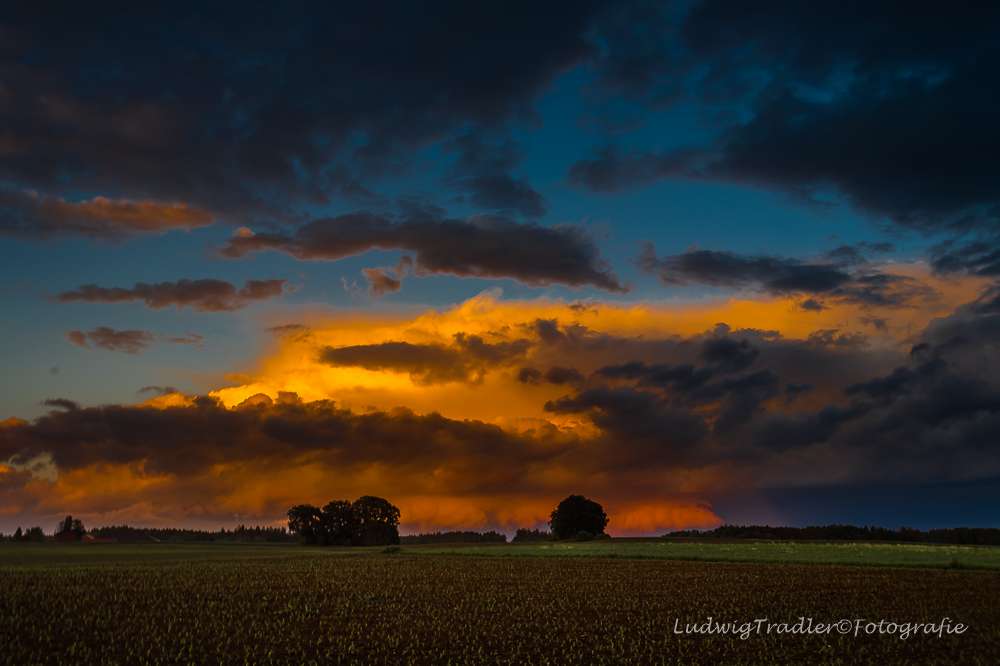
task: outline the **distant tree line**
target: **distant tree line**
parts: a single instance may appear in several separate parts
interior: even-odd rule
[[[1000,545],[1000,528],[976,528],[964,527],[931,529],[926,531],[904,526],[897,530],[873,526],[833,525],[803,527],[741,526],[725,524],[712,530],[681,530],[668,533],[664,537],[687,537],[731,539],[780,540],[818,540],[916,542],[964,545]]]
[[[382,497],[364,496],[353,502],[342,500],[332,501],[321,509],[309,504],[297,505],[288,510],[288,529],[297,535],[300,544],[311,545],[368,546],[397,545],[401,542],[398,530],[400,510]]]
[[[430,544],[461,543],[507,543],[507,536],[492,530],[482,533],[474,531],[450,531],[448,532],[422,533],[417,535],[401,536],[399,543],[403,545]]]
[[[290,534],[285,527],[258,526],[252,527],[241,525],[232,530],[224,528],[215,531],[169,528],[140,528],[124,525],[97,527],[84,531],[73,529],[81,536],[85,533],[97,538],[105,539],[110,538],[122,541],[135,541],[146,540],[150,537],[162,542],[230,542],[285,543],[297,541],[297,537]],[[45,535],[41,526],[35,526],[23,532],[20,527],[9,537],[0,534],[0,540],[27,542],[39,542],[50,540],[54,535]],[[54,534],[62,532],[65,526],[64,521],[58,525]]]
[[[295,542],[297,538],[290,534],[285,527],[259,526],[250,527],[242,524],[231,530],[224,528],[217,531],[171,528],[138,528],[127,525],[111,526],[92,529],[88,533],[97,538],[113,538],[123,541],[137,540],[141,538],[152,537],[162,542],[236,542],[281,543]]]
[[[41,542],[46,540],[46,537],[41,526],[35,526],[23,531],[19,526],[11,536],[7,537],[0,533],[0,541],[29,542]]]
[[[296,505],[287,511],[288,528],[238,525],[233,531],[223,528],[217,531],[171,528],[140,528],[122,524],[85,530],[82,522],[68,516],[56,526],[55,534],[71,529],[80,537],[87,533],[96,538],[123,541],[157,540],[163,542],[254,542],[278,543],[297,542],[309,545],[371,546],[453,543],[507,543],[506,535],[496,532],[457,531],[439,532],[400,537],[398,530],[401,511],[387,500],[373,496],[364,496],[352,502],[343,500],[331,501],[321,509],[309,504]],[[519,528],[511,543],[571,539],[582,541],[608,536],[604,533],[608,518],[601,505],[580,495],[570,495],[551,514],[549,524],[552,532],[536,529]],[[43,541],[49,538],[44,535],[41,527],[34,527],[23,533],[20,527],[11,539],[18,541]]]
[[[531,530],[524,528],[519,528],[511,541],[513,543],[548,541],[552,539],[552,534],[548,531],[543,531],[536,528]]]

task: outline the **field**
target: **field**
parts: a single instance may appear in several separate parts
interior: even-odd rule
[[[881,566],[1000,569],[1000,547],[978,547],[923,544],[772,542],[718,542],[699,540],[636,539],[576,543],[568,542],[548,543],[467,545],[463,547],[435,546],[410,546],[405,551],[419,554],[489,556],[545,557],[602,557],[643,558],[738,562],[868,565]]]
[[[374,550],[301,548],[292,546],[0,544],[0,664],[704,664],[715,663],[750,664],[996,664],[1000,658],[1000,572],[987,570],[676,560],[663,558],[629,559],[650,545],[605,543],[580,545],[619,548],[617,557],[579,557],[599,550],[571,549],[572,556],[482,557],[488,549],[454,548],[465,557],[443,556],[429,548],[404,549],[393,555]],[[686,627],[704,628],[710,617],[712,629],[734,622],[747,635],[684,633]],[[495,556],[513,547],[526,556],[542,546],[495,546]],[[803,630],[811,618],[813,634],[793,633],[801,616]],[[843,620],[848,624],[824,633],[814,629]],[[925,624],[914,632],[912,623],[934,623],[933,635]],[[906,639],[900,635],[904,624],[912,625]]]

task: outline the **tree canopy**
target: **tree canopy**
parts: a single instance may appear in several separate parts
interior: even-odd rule
[[[400,515],[400,510],[382,497],[364,496],[353,502],[335,499],[321,509],[308,504],[294,506],[287,512],[289,530],[299,535],[300,541],[305,544],[366,546],[395,545],[399,543],[398,527]]]
[[[78,539],[84,535],[86,530],[81,520],[77,519],[73,519],[71,515],[67,515],[65,519],[56,525],[55,534],[61,533],[65,531],[75,531]]]
[[[579,532],[586,531],[593,535],[603,534],[609,520],[601,505],[580,495],[571,495],[562,501],[550,515],[549,525],[552,533],[556,539],[568,539],[575,538]]]

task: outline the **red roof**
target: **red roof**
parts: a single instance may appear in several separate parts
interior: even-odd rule
[[[86,543],[113,543],[117,542],[117,539],[111,538],[96,538],[89,534],[84,534],[82,538],[81,537],[81,542]]]

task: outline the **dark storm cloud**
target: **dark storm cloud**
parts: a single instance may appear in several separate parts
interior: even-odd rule
[[[558,385],[583,381],[583,376],[574,368],[569,368],[558,366],[551,366],[543,375],[546,382]]]
[[[969,305],[954,315],[934,321],[907,357],[884,355],[863,345],[863,338],[830,330],[818,331],[807,340],[762,339],[755,344],[724,335],[678,342],[672,354],[687,354],[693,361],[651,363],[641,360],[602,366],[572,393],[544,405],[553,414],[586,416],[609,441],[626,450],[659,451],[656,455],[695,464],[740,460],[748,479],[764,477],[791,480],[803,474],[816,479],[822,465],[832,465],[856,479],[889,478],[938,482],[1000,474],[1000,395],[994,370],[1000,363],[1000,315],[980,315]],[[540,372],[524,369],[524,381],[542,381]],[[795,401],[796,414],[781,411]]]
[[[145,7],[123,6],[110,13],[92,12],[76,4],[5,9],[0,20],[5,37],[0,59],[5,98],[0,115],[0,178],[18,191],[35,190],[53,198],[83,193],[135,200],[185,203],[231,219],[297,220],[296,205],[326,204],[331,196],[371,197],[364,182],[408,169],[418,150],[458,132],[538,120],[533,101],[560,75],[584,61],[595,49],[584,37],[600,9],[598,3],[507,3],[491,5],[378,3],[347,6],[291,2],[247,10],[243,5]],[[522,212],[537,212],[540,202],[518,178],[512,191],[479,182],[474,198],[494,209],[497,195]],[[21,231],[33,208],[23,204],[3,213],[4,225]]]
[[[664,286],[684,286],[694,283],[739,289],[752,289],[775,294],[803,293],[830,297],[838,301],[872,307],[904,307],[934,296],[934,290],[909,276],[886,273],[873,269],[857,248],[846,245],[828,253],[821,262],[809,263],[797,259],[766,255],[749,256],[726,251],[691,249],[681,254],[657,257],[652,242],[643,242],[643,249],[635,259],[640,272],[655,275]],[[817,298],[809,298],[799,304],[806,311],[820,311],[826,308]]]
[[[790,340],[756,331],[732,332],[723,324],[705,336],[652,347],[646,341],[623,339],[598,347],[574,346],[573,358],[582,364],[605,355],[632,355],[634,360],[601,366],[574,393],[550,402],[545,409],[553,413],[586,415],[615,442],[626,442],[631,437],[645,437],[629,423],[640,410],[646,419],[669,418],[701,419],[701,427],[686,432],[700,432],[707,448],[697,455],[747,456],[763,460],[769,452],[810,446],[844,438],[845,456],[858,456],[862,441],[872,443],[871,455],[879,454],[883,435],[892,447],[906,447],[900,432],[902,402],[897,398],[942,391],[945,384],[970,401],[966,414],[988,420],[989,396],[997,393],[987,379],[996,356],[1000,317],[979,317],[969,305],[958,320],[939,320],[925,332],[926,346],[917,346],[911,363],[869,347],[862,334],[819,329],[803,340]],[[566,345],[568,336],[556,322],[536,322],[543,351]],[[541,372],[529,367],[521,370],[521,382],[542,382]],[[779,411],[793,400],[808,410],[792,416]],[[671,361],[647,362],[651,354],[675,358]],[[848,404],[822,404],[831,398]],[[956,331],[966,331],[965,338],[955,338]],[[866,432],[855,442],[853,432]],[[942,415],[939,425],[953,417]],[[729,333],[748,335],[744,340]]]
[[[703,342],[699,358],[712,366],[717,372],[724,373],[738,372],[744,370],[758,358],[760,350],[750,345],[747,339],[737,340],[727,337],[709,338]]]
[[[610,348],[630,343],[627,339],[616,337],[606,333],[596,332],[586,327],[576,323],[561,325],[557,319],[543,319],[539,318],[523,326],[524,330],[528,331],[537,337],[543,346],[554,346],[566,354],[584,353],[591,354],[604,352]]]
[[[992,277],[1000,277],[1000,251],[995,238],[980,238],[969,241],[958,241],[954,239],[947,240],[935,246],[931,251],[931,265],[938,273],[949,274],[967,272],[976,275]]]
[[[543,379],[549,383],[559,385],[570,383],[576,383],[585,381],[584,377],[577,369],[558,366],[551,366],[543,373],[536,369],[531,367],[524,367],[519,370],[517,378],[521,383],[539,385]]]
[[[629,290],[601,257],[600,247],[582,227],[566,224],[546,227],[533,223],[519,224],[501,217],[482,215],[463,220],[440,218],[435,211],[422,210],[397,222],[386,216],[363,212],[319,220],[304,225],[291,235],[278,232],[251,232],[243,230],[232,236],[218,252],[221,257],[238,258],[269,249],[282,251],[302,260],[316,259],[335,260],[364,253],[373,249],[414,251],[412,266],[417,276],[449,274],[461,277],[508,278],[533,286],[560,284],[573,287],[590,286],[616,293],[624,293]]]
[[[830,188],[859,210],[907,229],[995,229],[1000,215],[1000,167],[992,157],[1000,148],[994,118],[1000,106],[1000,88],[993,73],[1000,67],[1000,9],[991,3],[960,2],[947,12],[915,11],[902,13],[896,5],[854,1],[832,5],[786,1],[750,6],[735,0],[703,0],[683,14],[674,7],[623,3],[601,29],[603,48],[590,69],[599,78],[589,85],[606,127],[629,124],[630,120],[681,102],[697,102],[703,111],[703,124],[720,130],[712,144],[650,152],[607,146],[570,168],[570,181],[597,192],[616,192],[674,175],[744,182],[785,191],[798,200],[816,202]]]
[[[469,379],[469,369],[460,350],[441,345],[421,344],[413,344],[406,342],[385,342],[377,344],[336,348],[328,347],[322,350],[319,357],[320,362],[339,367],[360,367],[370,370],[387,370],[399,372],[408,372],[415,380],[425,384],[441,383],[452,381],[465,381]]]
[[[764,255],[753,257],[730,252],[696,249],[677,255],[667,255],[661,259],[656,257],[653,244],[648,242],[639,257],[639,266],[642,271],[656,275],[660,282],[666,285],[686,285],[693,282],[719,287],[733,287],[740,288],[750,286],[773,292],[796,292],[819,293],[829,292],[851,281],[851,275],[835,264],[808,264],[797,260]]]
[[[785,387],[786,402],[793,402],[798,395],[806,393],[814,389],[815,386],[806,382],[797,383],[793,381],[789,381]]]
[[[828,307],[824,305],[816,299],[810,298],[802,301],[799,306],[802,310],[810,312],[819,312],[828,309]]]
[[[477,176],[459,181],[456,185],[469,192],[472,204],[481,209],[515,210],[525,217],[541,217],[548,211],[548,204],[545,198],[531,187],[526,177],[522,176],[516,179],[506,174],[501,175]]]
[[[725,432],[745,423],[761,410],[761,404],[778,394],[779,378],[772,370],[764,369],[737,377],[721,377],[745,371],[757,359],[761,352],[745,339],[737,341],[727,336],[703,340],[698,358],[706,364],[699,367],[692,363],[673,364],[669,363],[648,364],[639,360],[617,365],[607,365],[594,372],[595,377],[612,380],[634,382],[639,394],[657,395],[656,403],[674,410],[702,410],[698,418],[707,416],[713,420],[713,428],[718,432]],[[561,405],[560,410],[569,411],[569,405],[579,406],[576,401],[552,404]],[[590,408],[602,409],[599,405],[591,404]]]
[[[526,359],[532,364],[521,366],[515,378],[525,384],[541,385],[545,380],[544,367],[566,367],[569,362],[586,370],[584,380],[573,385],[570,394],[549,403],[548,411],[559,414],[578,414],[594,422],[612,442],[625,443],[638,432],[629,421],[629,409],[642,410],[655,422],[661,411],[665,420],[678,419],[689,425],[700,419],[701,426],[684,432],[702,434],[707,449],[687,453],[689,458],[737,455],[761,459],[778,444],[753,446],[752,441],[771,442],[773,432],[795,429],[812,444],[829,440],[844,423],[853,422],[871,409],[870,400],[857,400],[857,395],[844,396],[844,388],[889,373],[905,360],[901,355],[867,343],[867,337],[855,331],[820,329],[801,339],[786,339],[775,332],[751,329],[733,331],[723,323],[697,337],[660,340],[619,337],[596,333],[580,325],[540,319],[521,327],[538,339]],[[808,415],[785,418],[781,411],[793,402]],[[824,408],[830,400],[843,402],[845,398],[858,404]],[[980,336],[984,341],[990,336],[984,331]]]
[[[159,309],[175,305],[179,311],[190,306],[194,312],[234,311],[245,307],[256,301],[261,301],[280,296],[293,288],[285,289],[286,279],[251,280],[244,281],[244,286],[240,289],[227,282],[215,279],[183,280],[150,284],[138,283],[132,288],[115,287],[111,288],[101,287],[94,284],[82,286],[75,290],[64,292],[50,299],[54,302],[64,304],[79,301],[113,303],[142,300],[150,309]]]
[[[792,415],[774,413],[760,419],[747,435],[757,446],[779,450],[828,442],[843,454],[893,468],[890,462],[896,460],[896,473],[922,479],[955,479],[978,475],[1000,475],[1000,451],[996,446],[1000,432],[1000,399],[995,370],[1000,362],[996,340],[1000,329],[1000,317],[979,315],[969,306],[963,306],[953,315],[935,320],[922,334],[923,341],[913,346],[906,362],[883,374],[847,384],[841,393],[851,401],[845,406],[831,404],[816,412]]]
[[[450,382],[478,382],[488,368],[512,362],[522,358],[530,350],[531,342],[524,338],[508,342],[486,343],[481,336],[459,333],[454,336],[455,343],[450,346],[435,344],[415,344],[391,341],[374,344],[335,348],[326,347],[320,351],[319,362],[340,367],[360,367],[370,370],[385,370],[408,373],[415,382],[426,385]]]
[[[474,488],[485,489],[517,481],[536,462],[560,457],[571,439],[554,432],[538,433],[538,440],[509,433],[496,426],[476,421],[454,421],[435,413],[419,416],[405,409],[359,414],[337,408],[331,400],[306,403],[287,393],[277,402],[266,400],[231,411],[209,397],[195,398],[189,406],[164,408],[112,405],[52,412],[30,424],[24,422],[0,429],[0,454],[4,459],[29,460],[40,453],[49,452],[61,472],[99,464],[129,464],[143,462],[147,472],[193,476],[208,473],[214,465],[263,464],[271,469],[306,463],[331,465],[342,472],[377,464],[395,469],[401,477],[420,487],[431,476],[453,492]]]
[[[386,174],[405,174],[422,148],[439,143],[454,160],[446,180],[486,210],[512,210],[529,217],[544,213],[545,201],[517,171],[525,152],[505,134],[511,126],[533,127],[539,120],[535,102],[562,74],[581,67],[586,116],[609,134],[637,127],[645,115],[682,103],[696,103],[716,140],[703,145],[653,151],[607,146],[570,169],[571,181],[605,193],[677,174],[758,184],[814,201],[829,186],[856,207],[911,229],[984,229],[998,222],[998,138],[993,120],[1000,103],[998,9],[990,3],[960,2],[947,13],[914,11],[901,18],[898,7],[853,1],[832,5],[784,1],[750,8],[735,0],[705,0],[681,6],[669,3],[535,3],[410,5],[394,3],[318,7],[293,2],[247,11],[236,5],[205,12],[201,7],[121,8],[112,15],[95,14],[69,2],[55,10],[7,9],[0,18],[6,38],[0,60],[4,86],[0,173],[10,192],[38,192],[51,200],[97,197],[185,206],[235,221],[299,221],[301,205],[324,205],[334,196],[372,198],[371,183]],[[8,231],[23,233],[34,206],[21,195],[2,215]]]
[[[810,333],[807,338],[806,342],[811,345],[821,347],[864,347],[868,342],[868,337],[862,333],[854,332],[843,333],[836,329],[822,329]]]
[[[760,348],[750,345],[747,338],[739,341],[726,337],[705,339],[701,344],[701,349],[697,357],[706,363],[699,367],[692,363],[675,364],[669,363],[648,364],[644,361],[632,361],[619,365],[605,365],[596,371],[597,375],[613,379],[638,380],[637,386],[668,389],[678,392],[688,392],[701,389],[705,384],[719,375],[741,372],[751,365],[760,355]]]
[[[708,430],[703,418],[692,410],[674,408],[657,395],[647,391],[640,391],[628,386],[586,388],[574,395],[547,402],[544,407],[544,411],[556,414],[586,414],[594,424],[621,443],[630,445],[643,444],[656,446],[660,456],[694,445],[707,434]]]
[[[468,193],[472,204],[481,210],[514,211],[525,217],[537,218],[546,215],[549,205],[545,197],[533,189],[525,176],[514,177],[508,173],[521,165],[527,155],[526,151],[507,135],[497,136],[488,132],[465,134],[445,143],[443,147],[446,154],[458,154],[457,159],[445,169],[450,187]]]
[[[106,327],[98,327],[85,333],[78,330],[70,330],[64,334],[67,340],[83,348],[90,348],[94,347],[114,352],[119,351],[134,355],[138,354],[140,350],[148,348],[160,342],[165,342],[169,344],[182,344],[200,348],[205,346],[202,342],[203,336],[191,333],[181,336],[171,336],[143,330],[129,330],[119,331]]]

